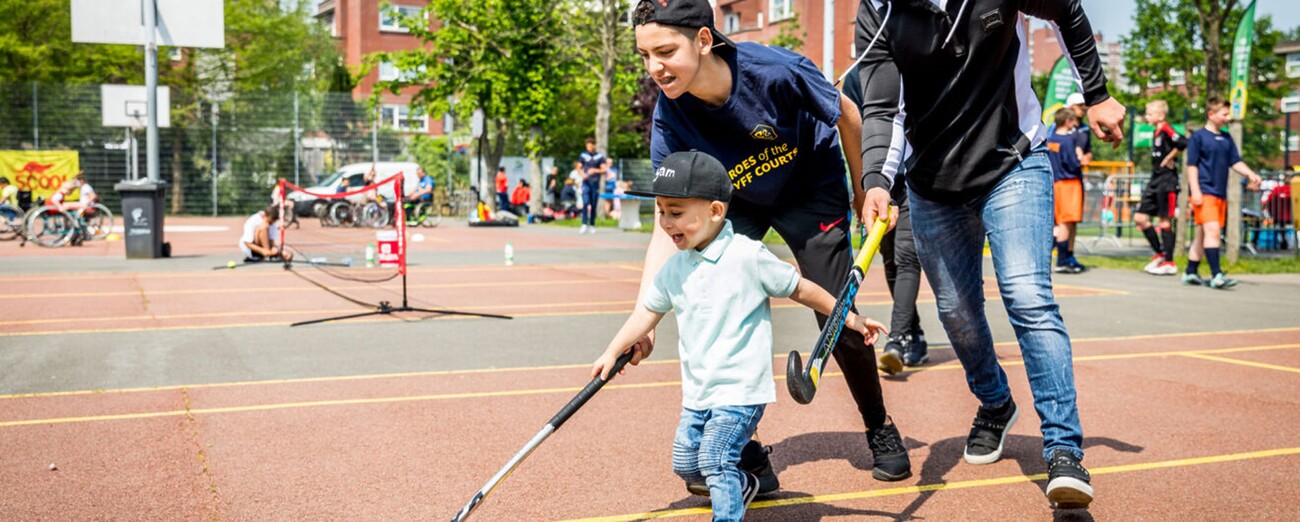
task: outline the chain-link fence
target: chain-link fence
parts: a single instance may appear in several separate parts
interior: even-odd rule
[[[215,102],[200,93],[174,88],[170,92],[170,128],[159,128],[159,176],[170,184],[166,208],[173,214],[243,214],[268,203],[276,179],[282,177],[301,185],[312,183],[341,165],[375,160],[393,161],[408,155],[409,134],[376,125],[364,102],[354,101],[349,93],[274,93],[240,94]],[[120,205],[112,185],[128,177],[134,158],[140,178],[146,175],[145,130],[102,126],[100,85],[0,84],[0,150],[76,151],[88,181],[111,209]],[[138,145],[132,149],[132,136]]]
[[[1087,252],[1110,247],[1132,247],[1146,244],[1142,232],[1137,229],[1134,218],[1145,186],[1150,177],[1150,173],[1125,173],[1111,174],[1090,172],[1084,175],[1085,207],[1083,219],[1079,227],[1078,242]],[[1258,188],[1244,188],[1242,195],[1242,248],[1252,253],[1275,251],[1294,251],[1298,249],[1291,181],[1297,174],[1293,172],[1272,171],[1259,173],[1263,181]],[[1182,216],[1187,213],[1181,208],[1177,215]]]

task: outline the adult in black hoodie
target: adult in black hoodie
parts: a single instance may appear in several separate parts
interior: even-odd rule
[[[1042,145],[1045,137],[1040,106],[1031,88],[1025,15],[1041,18],[1057,26],[1063,49],[1073,62],[1097,137],[1119,144],[1125,109],[1109,96],[1090,27],[1078,0],[862,0],[857,17],[856,47],[864,50],[859,74],[863,86],[862,180],[866,193],[862,219],[868,222],[886,211],[894,174],[904,162],[915,240],[922,266],[937,298],[941,321],[966,372],[969,387],[981,403],[966,443],[965,460],[976,465],[998,461],[1007,432],[1019,414],[994,348],[984,308],[982,247],[987,236],[1000,291],[1022,351],[1044,438],[1043,456],[1049,463],[1048,499],[1059,508],[1086,507],[1094,497],[1087,471],[1082,466],[1082,437],[1072,373],[1070,341],[1051,290],[1052,174]]]

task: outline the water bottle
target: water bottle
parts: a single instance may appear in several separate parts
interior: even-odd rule
[[[376,252],[376,248],[374,244],[367,244],[365,252],[366,267],[371,268],[375,266]]]
[[[504,264],[507,266],[514,266],[514,259],[513,261],[514,253],[513,246],[511,242],[506,242],[504,249]]]

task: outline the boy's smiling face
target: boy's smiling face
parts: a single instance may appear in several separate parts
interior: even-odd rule
[[[659,225],[668,235],[679,250],[700,249],[708,245],[722,228],[726,207],[722,202],[693,198],[674,198],[659,196],[656,200]]]
[[[645,69],[668,98],[675,99],[686,93],[699,72],[702,56],[711,50],[711,36],[704,42],[700,36],[689,38],[676,28],[656,23],[645,23],[637,26],[635,30],[637,52],[642,58]],[[708,29],[702,29],[700,34],[708,33]]]

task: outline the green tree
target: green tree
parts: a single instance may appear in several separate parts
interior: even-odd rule
[[[768,45],[782,47],[797,53],[800,53],[807,34],[803,31],[798,13],[777,23],[782,25],[777,35],[765,43]]]
[[[1223,90],[1230,65],[1232,36],[1245,10],[1236,0],[1135,0],[1134,30],[1122,39],[1125,46],[1124,59],[1128,77],[1138,94],[1114,93],[1120,101],[1141,111],[1147,100],[1162,99],[1170,105],[1170,119],[1179,124],[1185,111],[1193,129],[1204,123],[1204,100],[1211,96],[1225,96]],[[1242,152],[1247,161],[1270,160],[1279,157],[1280,146],[1276,123],[1279,116],[1277,101],[1294,87],[1295,82],[1285,76],[1284,59],[1271,52],[1284,35],[1273,28],[1271,16],[1264,15],[1257,18],[1255,25],[1255,45],[1251,52],[1252,78],[1247,114],[1243,122]],[[1180,73],[1184,75],[1184,84],[1171,81]]]
[[[536,161],[541,145],[541,131],[553,120],[561,84],[572,65],[554,35],[565,33],[563,9],[557,9],[555,2],[543,0],[431,0],[419,17],[401,17],[400,24],[424,42],[424,48],[369,54],[361,75],[382,62],[393,63],[402,73],[397,80],[376,82],[374,101],[382,90],[396,92],[411,85],[420,87],[410,102],[438,118],[450,110],[465,122],[476,109],[482,109],[487,120],[488,147],[485,155],[489,173],[496,168],[511,136],[524,139],[526,153],[534,159],[533,186],[540,186],[540,164]],[[482,182],[479,189],[486,199],[490,187]],[[428,18],[436,19],[440,27],[430,30]]]
[[[71,37],[71,9],[69,0],[0,0],[0,83],[143,83],[143,55],[138,47],[122,45],[73,44]]]

